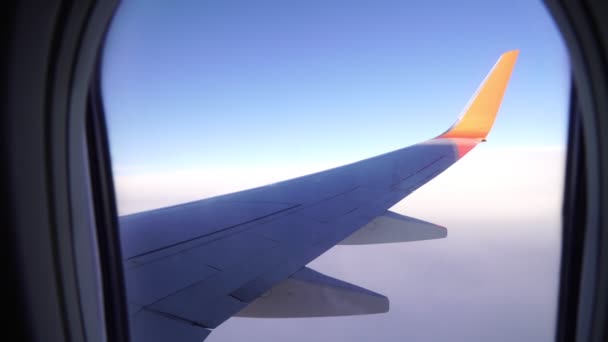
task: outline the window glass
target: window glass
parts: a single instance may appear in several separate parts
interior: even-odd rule
[[[125,0],[120,6],[109,31],[103,57],[102,90],[109,133],[119,215],[126,215],[257,187],[331,168],[391,151],[435,137],[450,126],[502,52],[521,50],[493,129],[487,140],[457,163],[390,209],[395,212],[448,228],[447,238],[413,242],[333,247],[307,266],[321,273],[387,296],[391,310],[380,314],[296,319],[230,318],[210,333],[208,341],[328,340],[379,341],[411,340],[418,341],[476,340],[505,341],[552,341],[554,334],[558,286],[560,231],[570,73],[566,49],[555,25],[542,3],[534,1],[290,1],[151,1]]]

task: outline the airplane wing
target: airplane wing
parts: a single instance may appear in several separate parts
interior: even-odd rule
[[[395,151],[333,169],[253,189],[170,207],[120,217],[121,240],[133,341],[200,341],[222,322],[235,315],[254,317],[303,317],[388,312],[388,299],[382,295],[327,276],[304,267],[336,244],[384,243],[446,237],[445,228],[386,211],[391,207],[445,170],[485,139],[493,124],[519,52],[515,50],[503,54],[489,73],[455,124],[444,133],[433,139]]]

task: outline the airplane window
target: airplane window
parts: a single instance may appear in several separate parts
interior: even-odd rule
[[[108,126],[122,242],[131,329],[135,341],[161,336],[168,340],[249,341],[285,340],[420,341],[484,340],[495,341],[549,341],[554,338],[559,271],[561,215],[570,73],[566,48],[548,12],[539,1],[427,1],[417,3],[398,1],[258,1],[155,2],[124,0],[109,30],[102,59],[102,93]]]

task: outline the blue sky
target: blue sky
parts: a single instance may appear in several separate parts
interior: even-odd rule
[[[349,162],[425,140],[442,132],[453,122],[501,53],[513,49],[522,50],[494,129],[489,138],[493,146],[561,145],[565,141],[569,70],[566,54],[558,33],[541,3],[532,1],[426,1],[417,3],[406,1],[214,1],[169,2],[129,0],[123,3],[113,22],[104,53],[102,87],[109,124],[115,170],[121,173],[157,170],[230,166],[237,167],[282,163],[326,163],[333,161]]]
[[[540,1],[285,1],[160,1],[123,0],[108,35],[102,63],[102,89],[108,122],[119,213],[124,214],[198,199],[262,185],[369,157],[432,138],[452,124],[501,53],[515,48],[521,51],[496,122],[488,140],[442,174],[394,207],[393,211],[448,227],[448,238],[411,243],[354,247],[337,246],[308,265],[313,269],[386,295],[392,301],[389,314],[317,319],[230,319],[211,334],[209,341],[327,340],[500,341],[553,341],[559,266],[560,219],[569,90],[569,69],[567,53],[557,30]]]

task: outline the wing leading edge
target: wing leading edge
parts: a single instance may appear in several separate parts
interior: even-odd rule
[[[355,314],[382,312],[383,296],[305,269],[308,263],[343,240],[348,244],[381,243],[445,237],[444,228],[386,212],[389,208],[445,170],[486,138],[493,125],[519,51],[510,51],[501,56],[466,107],[458,121],[438,137],[409,147],[333,169],[263,187],[175,206],[121,217],[120,224],[127,293],[129,303],[133,340],[160,341],[175,329],[175,336],[184,336],[183,341],[198,340],[207,336],[212,329],[239,312],[275,287],[278,291],[298,285],[304,299],[327,287],[357,289],[337,292],[353,301],[352,293],[366,293],[356,303],[374,303],[350,313]],[[244,311],[250,316],[256,312],[279,312],[282,318],[291,311],[283,307],[270,307],[271,301],[262,301],[264,306]],[[346,312],[343,305],[334,309],[327,307],[317,310],[308,310],[306,314]],[[410,235],[395,234],[396,230],[413,224]],[[365,232],[354,239],[346,239],[363,227]],[[419,233],[425,226],[437,231],[429,234]],[[393,227],[378,228],[383,222],[389,222]],[[166,333],[154,333],[161,325]],[[304,315],[296,310],[295,317]]]

